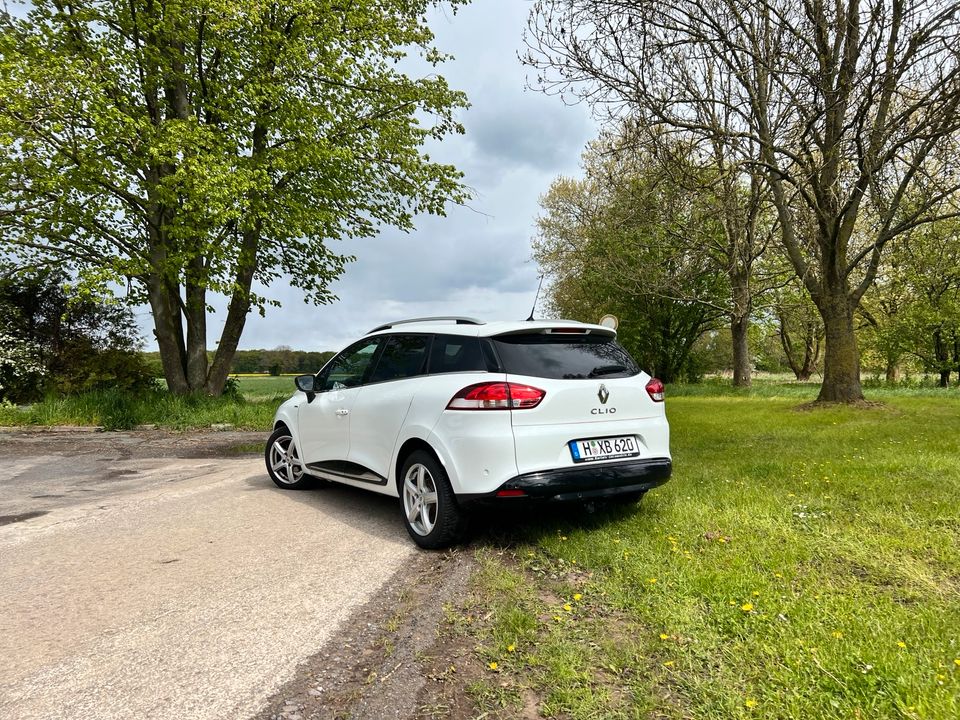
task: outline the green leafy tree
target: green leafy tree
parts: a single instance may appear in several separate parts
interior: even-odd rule
[[[625,114],[642,123],[745,149],[741,157],[762,170],[776,214],[783,252],[819,311],[825,330],[823,378],[818,401],[855,403],[863,399],[854,312],[875,279],[887,246],[897,237],[954,212],[944,201],[960,188],[957,145],[960,128],[960,58],[954,42],[960,32],[960,5],[952,0],[854,0],[832,3],[815,0],[632,0],[538,0],[530,10],[527,63],[539,70],[537,87],[585,101],[619,121]]]
[[[940,387],[948,387],[953,371],[960,372],[960,220],[953,218],[917,228],[908,242],[902,243],[883,269],[882,300],[875,303],[877,311],[871,314],[874,344],[891,355],[910,355],[917,359],[924,370],[938,373]]]
[[[153,386],[151,374],[139,351],[142,341],[129,308],[88,295],[77,296],[68,284],[66,275],[61,269],[30,274],[20,274],[0,279],[0,315],[5,333],[25,367],[17,379],[11,377],[7,368],[3,395],[18,402],[37,399],[46,392],[65,394],[105,388],[134,389]]]
[[[467,100],[435,73],[416,78],[404,72],[406,55],[417,52],[426,67],[443,61],[423,16],[438,0],[271,1],[255,0],[75,0],[36,0],[24,21],[5,14],[0,19],[0,228],[6,247],[22,263],[67,265],[92,289],[110,281],[129,284],[133,301],[149,301],[165,378],[172,393],[221,393],[250,309],[264,310],[270,300],[255,291],[284,275],[313,303],[331,302],[330,282],[340,275],[348,258],[334,251],[331,240],[372,236],[384,225],[410,230],[417,212],[442,213],[447,202],[465,197],[456,168],[429,160],[422,143],[462,130],[453,115]],[[230,301],[212,362],[206,349],[210,291],[225,294]]]
[[[708,255],[690,246],[690,239],[722,236],[723,231],[701,193],[664,180],[657,163],[642,155],[610,154],[604,142],[593,143],[584,155],[585,177],[580,180],[558,178],[540,201],[544,212],[538,220],[538,234],[534,242],[534,257],[551,283],[548,294],[550,308],[562,316],[595,323],[606,312],[620,317],[619,338],[645,369],[669,382],[698,375],[690,356],[697,340],[727,314],[725,299],[729,293],[725,275],[715,269]]]

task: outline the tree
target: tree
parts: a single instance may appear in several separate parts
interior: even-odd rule
[[[0,279],[0,313],[4,333],[14,349],[6,371],[7,379],[0,382],[5,389],[0,395],[20,402],[37,399],[47,391],[64,394],[108,387],[137,388],[152,384],[150,374],[139,352],[141,340],[130,309],[87,295],[77,297],[66,283],[68,276],[61,270],[47,270],[31,274],[20,274]],[[15,376],[10,365],[23,361],[25,369]]]
[[[939,374],[939,386],[949,387],[951,372],[960,370],[960,220],[953,218],[916,229],[897,255],[895,263],[888,263],[886,285],[896,287],[901,285],[900,295],[905,297],[895,311],[879,317],[886,322],[875,322],[877,335],[902,353],[909,352],[919,359],[925,369]],[[893,294],[888,288],[887,298]]]
[[[795,278],[773,293],[772,311],[776,321],[776,330],[786,362],[798,381],[808,381],[817,369],[820,358],[822,341],[824,336],[823,326],[815,307],[798,282]]]
[[[93,288],[110,281],[131,285],[131,301],[149,301],[166,381],[172,393],[221,393],[249,311],[271,303],[255,289],[284,275],[315,304],[334,300],[329,286],[350,259],[332,250],[332,240],[373,236],[382,225],[411,230],[417,212],[442,213],[446,202],[464,199],[459,173],[451,166],[433,162],[420,150],[423,142],[462,130],[453,114],[467,102],[439,76],[410,77],[399,62],[412,50],[433,66],[446,59],[435,50],[423,14],[440,0],[358,0],[353,2],[234,0],[75,0],[37,0],[25,21],[3,14],[0,52],[0,233],[22,263],[66,265]],[[228,295],[230,303],[212,362],[207,357],[207,322],[210,291]]]
[[[894,238],[943,215],[942,204],[960,185],[954,142],[960,125],[960,64],[954,40],[960,29],[960,3],[940,0],[853,0],[847,3],[824,3],[820,0],[764,0],[747,4],[734,0],[680,0],[676,2],[600,0],[540,0],[531,12],[528,63],[542,71],[538,84],[544,89],[567,92],[616,114],[631,113],[644,122],[699,136],[749,142],[770,188],[786,255],[817,307],[825,327],[824,377],[818,400],[852,402],[863,399],[853,313],[876,276],[885,248]],[[728,123],[717,124],[710,109],[719,105],[729,109]],[[865,226],[863,208],[870,207],[871,225]]]
[[[651,157],[609,152],[606,142],[595,142],[584,155],[585,179],[558,178],[541,200],[542,211],[534,244],[534,257],[551,283],[548,293],[550,307],[562,316],[594,322],[604,313],[615,313],[620,319],[619,338],[645,369],[668,382],[691,376],[690,355],[696,341],[727,312],[723,301],[728,292],[723,276],[711,271],[710,258],[690,245],[689,238],[714,239],[723,233],[700,194],[665,180]]]

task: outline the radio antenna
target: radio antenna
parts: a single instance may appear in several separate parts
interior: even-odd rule
[[[542,273],[540,277],[536,295],[530,315],[527,319],[527,321],[534,321],[534,314],[539,295],[541,289],[544,276]]]

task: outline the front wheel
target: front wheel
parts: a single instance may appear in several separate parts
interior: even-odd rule
[[[450,546],[462,536],[465,525],[465,516],[457,504],[445,470],[431,454],[424,451],[414,451],[402,467],[400,491],[403,509],[403,517],[408,533],[417,545],[425,549],[440,549]]]
[[[295,443],[289,430],[282,426],[272,433],[266,444],[265,453],[265,460],[268,473],[275,484],[284,489],[302,489],[312,485],[312,478],[305,473]]]

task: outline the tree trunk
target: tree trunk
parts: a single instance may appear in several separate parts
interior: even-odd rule
[[[255,227],[244,233],[240,256],[237,261],[236,288],[232,295],[223,329],[206,382],[206,391],[209,395],[218,396],[222,394],[250,307],[250,290],[257,263],[257,251],[261,228],[258,222]]]
[[[824,324],[825,332],[824,374],[823,381],[817,401],[849,403],[864,400],[860,379],[860,361],[855,332],[851,303],[844,289],[824,289],[817,302]]]
[[[896,361],[888,359],[886,365],[885,378],[887,384],[894,384],[899,381],[900,373],[900,368]]]
[[[804,356],[803,363],[801,367],[800,374],[797,379],[801,381],[808,381],[811,377],[816,368],[820,353],[820,341],[817,325],[813,322],[807,322],[804,326]]]
[[[942,328],[937,328],[933,334],[935,355],[939,368],[939,387],[945,388],[949,386],[949,380],[951,372],[947,365],[949,358],[947,347],[944,341]]]
[[[206,390],[208,367],[206,337],[206,306],[205,289],[203,285],[203,258],[199,256],[191,259],[187,273],[185,315],[187,331],[186,346],[186,375],[191,391]]]
[[[749,316],[739,317],[733,315],[731,319],[731,331],[733,346],[733,386],[738,387],[750,387],[752,366],[749,351]]]
[[[749,344],[749,337],[750,315],[752,308],[751,288],[749,282],[749,274],[738,270],[730,271],[733,309],[731,316],[731,327],[733,358],[733,386],[738,387],[749,387],[751,383],[752,364],[750,359]]]
[[[151,274],[147,282],[148,294],[154,320],[154,334],[157,341],[162,366],[169,391],[177,395],[188,394],[190,388],[185,372],[185,350],[183,346],[182,328],[179,304],[171,304],[170,298],[171,294],[163,279],[158,274]]]

